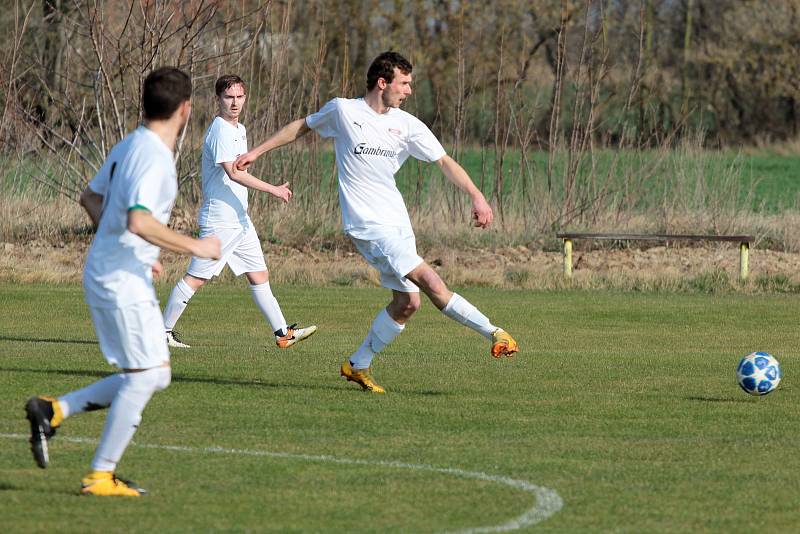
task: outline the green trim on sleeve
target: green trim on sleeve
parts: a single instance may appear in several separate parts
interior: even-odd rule
[[[152,211],[148,208],[140,204],[137,204],[127,209],[130,213],[130,211],[139,210],[143,210],[148,212]]]

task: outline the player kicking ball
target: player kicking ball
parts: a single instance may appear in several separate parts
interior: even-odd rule
[[[218,261],[193,256],[186,275],[174,286],[164,311],[164,318],[167,341],[170,347],[190,348],[173,329],[194,294],[213,277],[219,275],[227,264],[237,277],[244,273],[248,279],[253,299],[274,333],[277,347],[288,348],[310,336],[318,329],[314,325],[299,329],[296,324],[288,326],[279,305],[270,288],[268,272],[259,238],[248,214],[248,188],[269,193],[287,203],[292,196],[288,183],[277,186],[264,182],[245,171],[236,169],[233,164],[236,158],[247,151],[246,128],[238,121],[246,100],[246,85],[239,76],[227,75],[219,78],[215,85],[218,113],[206,132],[203,147],[201,169],[204,201],[199,212],[200,237],[217,236],[222,244],[222,256]]]
[[[237,159],[236,167],[244,169],[263,154],[293,141],[313,130],[323,137],[333,137],[338,171],[339,193],[344,230],[364,258],[380,272],[382,285],[392,291],[392,301],[375,318],[362,344],[341,366],[340,374],[368,391],[379,393],[386,391],[371,378],[371,360],[402,332],[406,323],[421,305],[420,288],[445,315],[478,332],[489,340],[493,357],[511,356],[520,349],[509,333],[492,324],[486,316],[464,298],[450,291],[435,271],[417,254],[414,234],[404,201],[395,183],[394,175],[409,156],[425,162],[436,162],[449,181],[471,196],[474,225],[484,229],[492,223],[492,209],[461,166],[449,156],[427,126],[414,116],[399,109],[404,100],[411,95],[412,67],[409,61],[396,52],[386,52],[379,55],[368,69],[365,97],[353,99],[334,98],[316,113],[288,124],[262,144]]]
[[[86,261],[83,277],[84,290],[101,350],[108,362],[122,370],[81,389],[57,398],[33,397],[26,403],[26,412],[31,428],[30,446],[36,463],[43,469],[49,465],[48,441],[66,418],[81,413],[110,407],[102,435],[87,476],[83,478],[80,493],[84,495],[137,497],[145,493],[143,489],[115,476],[116,467],[140,423],[143,410],[155,392],[165,389],[171,381],[169,351],[163,333],[163,320],[152,283],[153,275],[161,273],[160,248],[204,258],[220,258],[220,243],[216,237],[193,239],[174,232],[166,226],[173,206],[178,186],[173,154],[178,136],[188,120],[191,109],[191,83],[189,77],[178,69],[167,67],[151,72],[144,81],[142,97],[144,123],[111,149],[107,159],[81,195],[81,203],[97,227]]]

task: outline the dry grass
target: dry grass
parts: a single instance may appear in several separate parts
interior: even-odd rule
[[[569,281],[562,276],[562,257],[560,252],[532,251],[526,247],[507,247],[493,251],[482,249],[456,250],[444,247],[422,250],[422,254],[435,268],[451,287],[480,287],[554,290],[570,288],[585,289],[614,289],[627,291],[752,292],[800,292],[800,254],[756,249],[751,256],[751,279],[743,286],[737,282],[738,258],[736,247],[720,245],[705,247],[657,247],[645,250],[633,249],[576,251],[574,277]],[[313,251],[266,245],[265,249],[272,281],[276,285],[379,287],[378,274],[357,254],[347,250]],[[0,281],[20,282],[75,283],[80,280],[82,264],[87,250],[86,244],[74,242],[61,247],[35,242],[27,245],[0,244]],[[166,252],[162,259],[166,270],[159,281],[169,285],[185,273],[188,259]],[[239,283],[227,269],[220,278],[219,283]]]
[[[78,204],[64,197],[49,200],[35,194],[30,193],[22,195],[0,194],[0,242],[26,244],[37,241],[41,241],[50,245],[57,245],[83,238],[90,229],[87,216]]]
[[[796,291],[800,286],[800,214],[763,215],[745,212],[736,213],[734,230],[758,236],[751,257],[751,281],[742,287],[737,283],[738,257],[736,247],[729,244],[681,245],[640,249],[636,243],[627,248],[603,242],[576,241],[574,279],[563,279],[560,245],[553,232],[533,233],[519,216],[509,217],[489,230],[476,230],[466,222],[466,213],[451,214],[444,205],[412,214],[421,255],[440,272],[450,286],[544,289],[577,288],[611,288],[627,290],[774,291]],[[261,236],[274,284],[322,286],[333,285],[361,287],[379,286],[377,274],[359,256],[339,228],[339,210],[318,213],[275,204],[256,206],[251,214]],[[38,200],[30,196],[5,196],[0,198],[0,280],[22,282],[79,282],[84,257],[91,240],[87,218],[78,204],[63,199]],[[671,213],[672,226],[660,227],[651,215],[627,214],[625,230],[644,233],[662,231],[693,233],[707,227],[708,212]],[[181,206],[174,211],[171,226],[184,233],[196,232],[195,208]],[[183,274],[189,260],[167,252],[163,257],[165,283],[171,283]],[[618,230],[616,212],[598,218],[594,231]],[[221,280],[233,281],[232,274],[226,273]]]

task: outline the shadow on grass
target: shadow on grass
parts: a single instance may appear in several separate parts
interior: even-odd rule
[[[79,344],[90,344],[95,345],[99,343],[95,340],[81,340],[67,339],[45,338],[10,336],[0,335],[0,341],[10,341],[29,342],[52,343]]]
[[[270,382],[259,380],[237,379],[231,379],[219,377],[202,377],[172,374],[172,382],[243,386],[248,387],[257,387],[283,389],[297,389],[342,391],[345,385],[317,385]],[[0,371],[5,372],[32,373],[72,376],[82,376],[98,378],[103,378],[115,373],[91,370],[32,369],[28,368],[8,368],[0,367]],[[424,396],[448,396],[450,392],[429,390],[403,390],[396,393]],[[353,387],[350,387],[357,393],[362,393]]]
[[[689,396],[685,399],[692,401],[710,402],[723,403],[738,403],[747,402],[750,400],[746,398],[715,397],[701,396]]]

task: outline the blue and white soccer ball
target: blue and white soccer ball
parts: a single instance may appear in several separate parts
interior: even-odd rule
[[[744,391],[752,395],[759,396],[766,395],[777,389],[782,377],[779,362],[771,355],[765,352],[754,352],[742,358],[737,368],[737,379],[740,386]]]

